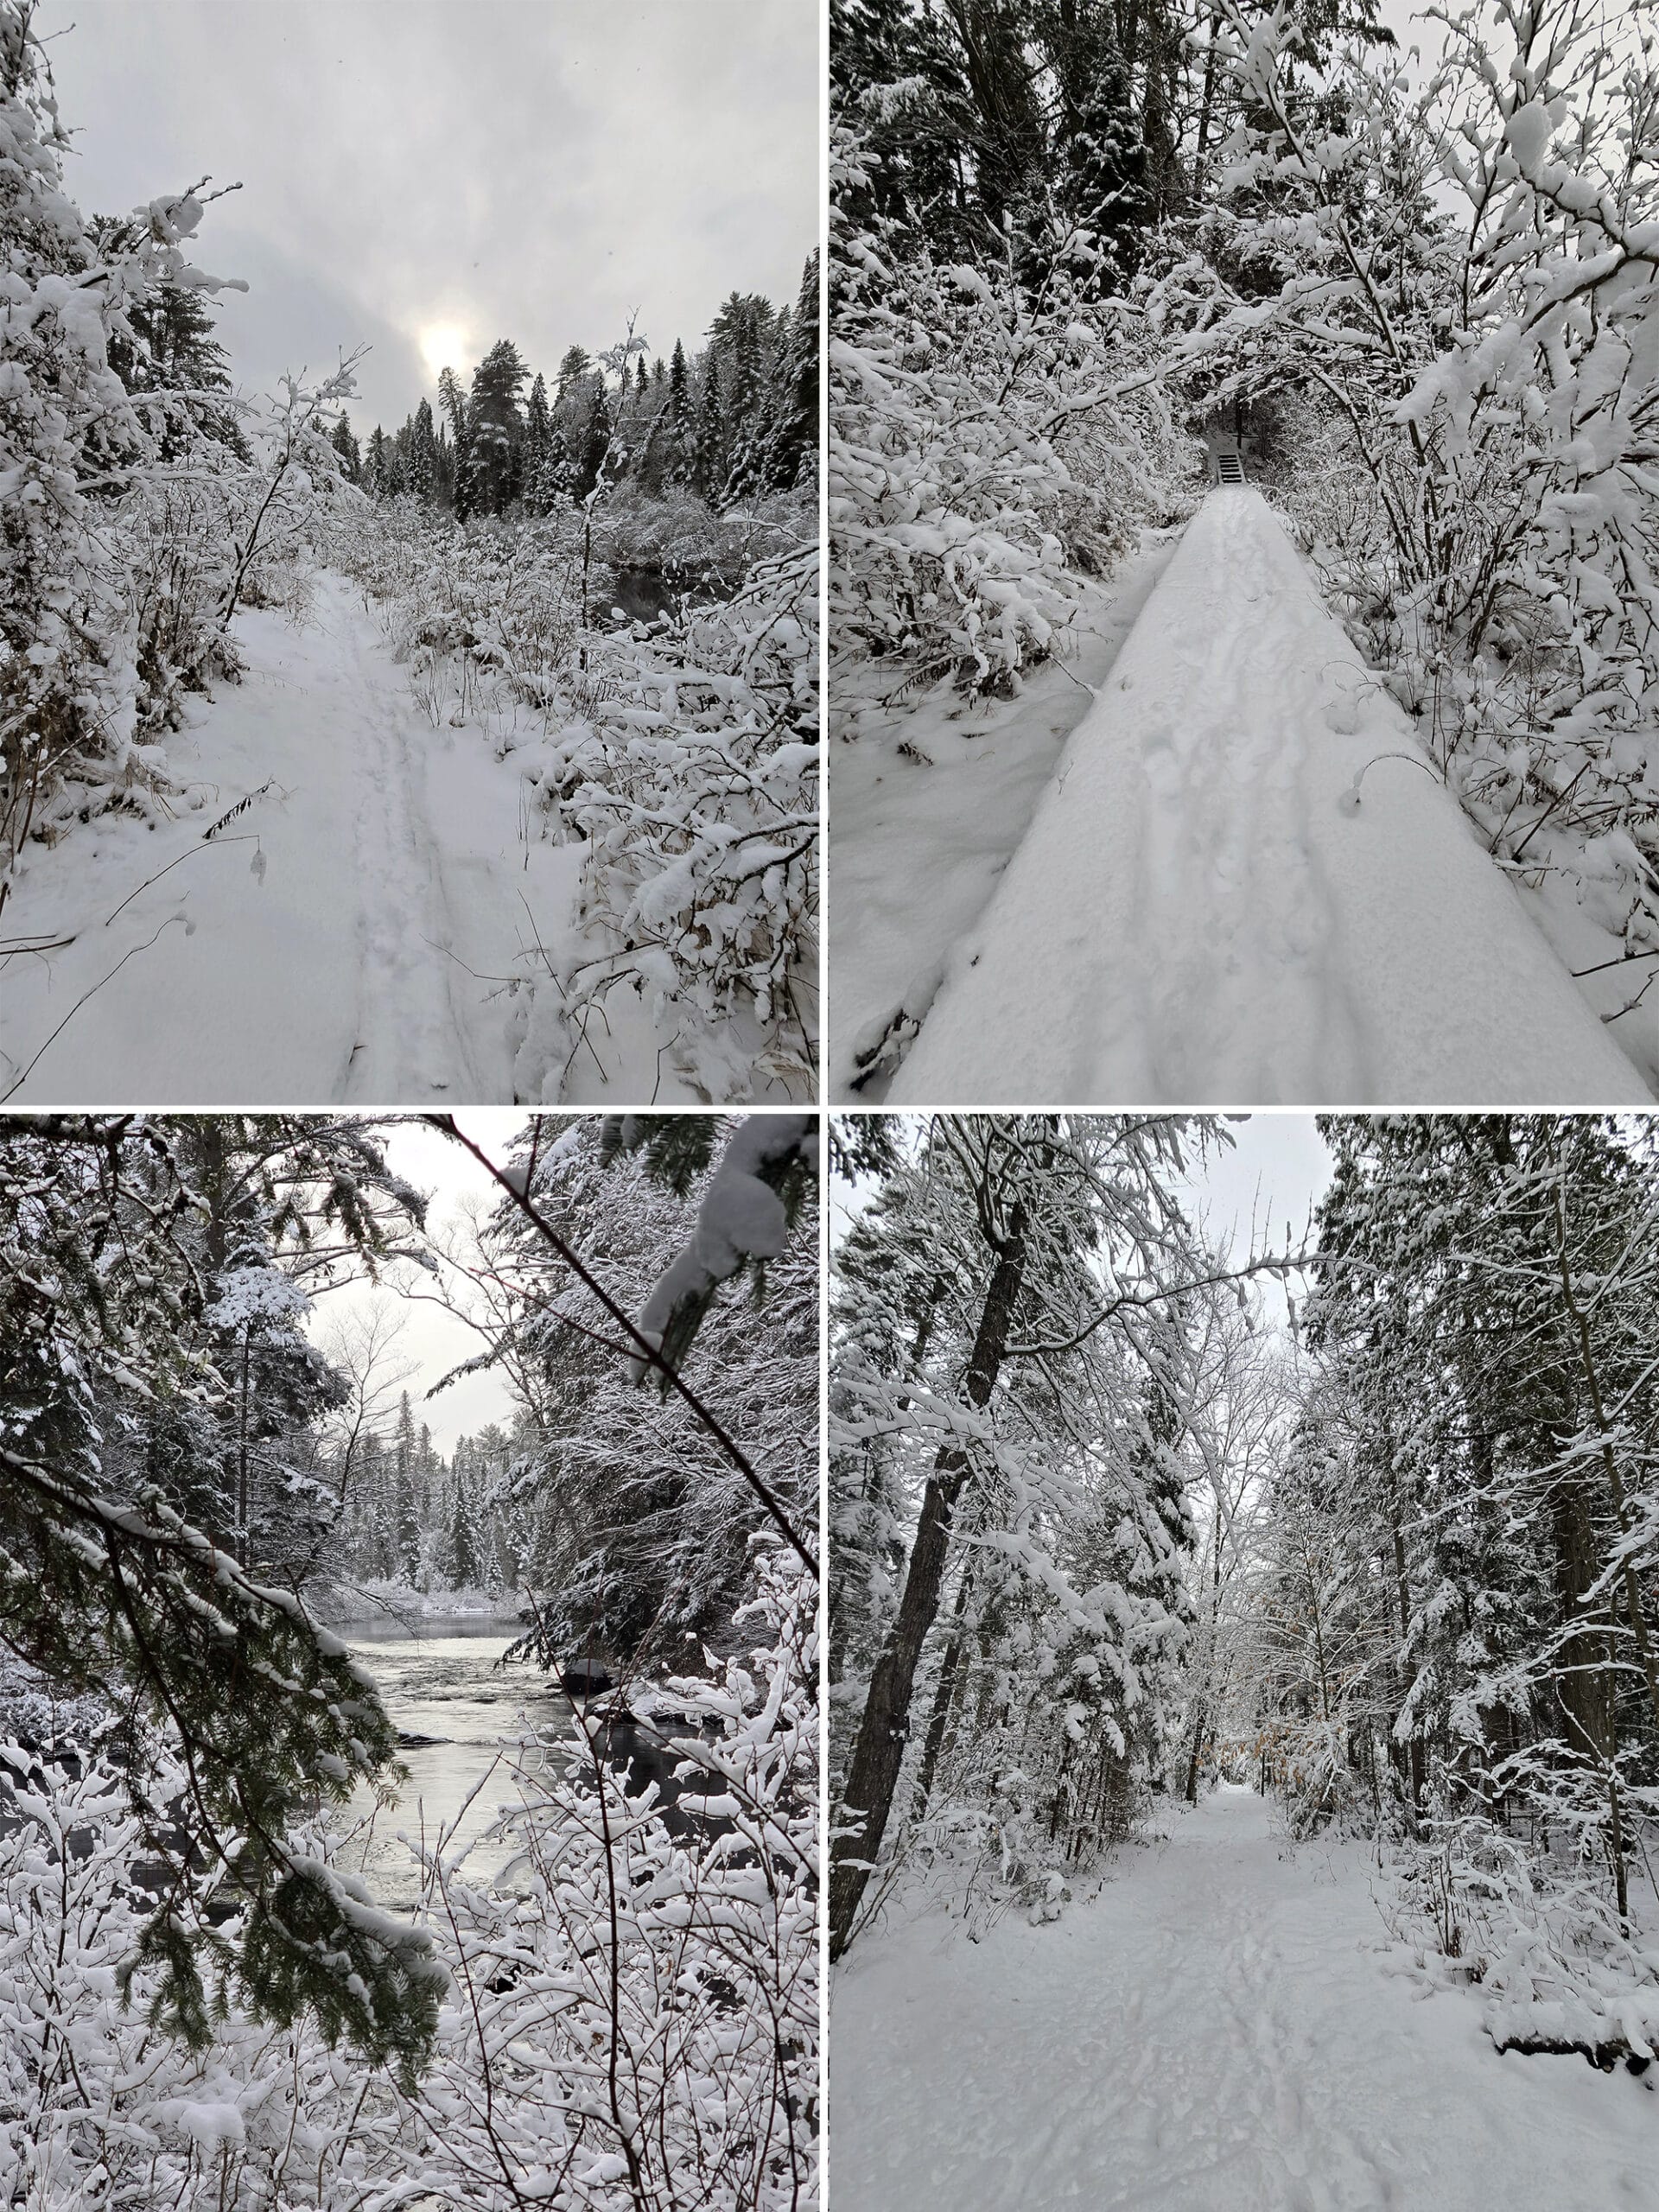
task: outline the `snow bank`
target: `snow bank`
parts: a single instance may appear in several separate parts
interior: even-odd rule
[[[1592,1013],[1416,747],[1407,719],[1325,607],[1283,527],[1262,495],[1248,486],[1211,493],[1125,645],[1111,681],[1074,734],[1027,836],[978,927],[956,948],[937,1002],[889,1094],[892,1103],[1303,1103],[1484,1106],[1651,1103],[1647,1087]]]

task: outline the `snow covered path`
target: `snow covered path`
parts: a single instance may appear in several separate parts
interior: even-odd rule
[[[5,918],[8,938],[73,936],[73,944],[8,966],[0,982],[1,1092],[39,1055],[38,1069],[14,1094],[16,1103],[172,1103],[510,1102],[512,1067],[505,1007],[490,980],[510,968],[536,925],[549,935],[568,909],[577,849],[523,842],[519,776],[476,728],[432,728],[357,591],[339,576],[323,574],[304,627],[270,610],[244,614],[236,627],[248,671],[239,686],[218,685],[192,728],[168,741],[168,766],[188,791],[160,827],[114,816],[78,830],[54,851],[33,851]],[[205,828],[248,797],[248,810],[204,843]],[[92,991],[54,1042],[50,1033]]]
[[[979,923],[956,947],[938,995],[887,1095],[891,1103],[1150,1103],[1495,1105],[1652,1103],[1650,1091],[1585,1001],[1453,800],[1421,760],[1408,722],[1325,607],[1284,528],[1258,491],[1223,487],[1209,495],[1139,618],[1101,694],[1075,731],[1025,838]],[[1359,810],[1344,810],[1341,796],[1369,761]]]
[[[972,1945],[956,1920],[928,1919],[861,1938],[831,1984],[831,2196],[838,2212],[1045,2212],[1071,2205],[1097,2212],[1595,2212],[1652,2206],[1659,2150],[1659,2096],[1623,2072],[1604,2077],[1580,2059],[1499,2056],[1481,2031],[1479,1999],[1463,1991],[1422,1999],[1424,1984],[1387,1970],[1367,1854],[1358,1846],[1285,1846],[1254,1794],[1224,1787],[1194,1811],[1177,1811],[1170,1841],[1122,1854],[1100,1897],[1042,1929],[1010,1917]]]

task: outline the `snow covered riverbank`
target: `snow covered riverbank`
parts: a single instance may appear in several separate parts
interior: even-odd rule
[[[1659,2101],[1643,2080],[1600,2074],[1578,2057],[1500,2056],[1483,2031],[1478,1994],[1428,1992],[1389,1942],[1372,1893],[1385,1885],[1363,1846],[1287,1843],[1263,1800],[1225,1785],[1193,1811],[1174,1810],[1168,1839],[1120,1854],[1097,1896],[1045,1928],[1010,1916],[974,1944],[956,1919],[929,1917],[868,1931],[831,1985],[833,2189],[839,2212],[1003,2212],[1066,2204],[1160,2212],[1614,2212],[1649,2203],[1659,2140]]]

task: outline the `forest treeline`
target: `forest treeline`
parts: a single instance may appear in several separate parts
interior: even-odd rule
[[[576,344],[562,355],[551,389],[541,371],[533,374],[512,340],[498,340],[472,372],[469,388],[451,367],[440,372],[436,414],[427,398],[391,434],[377,424],[361,445],[343,412],[332,436],[346,477],[379,497],[406,495],[465,518],[470,514],[550,513],[560,502],[582,502],[601,484],[628,486],[647,500],[689,492],[718,512],[736,501],[816,484],[818,418],[819,261],[816,250],[805,264],[798,301],[778,309],[760,295],[730,293],[714,319],[704,347],[690,356],[678,339],[669,358],[647,361],[645,341],[628,339],[595,359]]]
[[[831,1360],[831,1667],[836,1815],[831,1942],[842,1951],[906,1882],[936,1885],[983,1917],[1012,1905],[1057,1917],[1077,1881],[1168,1801],[1192,1800],[1218,1776],[1274,1794],[1294,1835],[1344,1830],[1383,1840],[1396,1852],[1395,1925],[1446,1977],[1482,1986],[1498,2044],[1639,2056],[1659,2019],[1659,1986],[1643,1936],[1659,1904],[1649,1860],[1659,1805],[1659,1145],[1636,1119],[1507,1116],[1321,1118],[1332,1177],[1305,1234],[1268,1252],[1224,1255],[1198,1227],[1206,1169],[1225,1133],[1203,1120],[1060,1116],[900,1121],[891,1149],[863,1123],[847,1129],[843,1163],[868,1195],[838,1250]]]
[[[834,652],[891,662],[891,697],[947,677],[969,694],[1011,690],[1029,665],[1063,645],[1082,595],[1149,526],[1180,522],[1210,479],[1207,448],[1241,440],[1249,475],[1287,512],[1319,582],[1500,865],[1571,929],[1589,919],[1609,961],[1646,961],[1659,946],[1659,879],[1649,787],[1659,643],[1649,423],[1659,390],[1649,232],[1659,211],[1659,69],[1641,6],[1494,0],[1412,23],[1413,60],[1368,0],[1131,0],[1025,8],[1008,0],[834,0],[830,491]]]

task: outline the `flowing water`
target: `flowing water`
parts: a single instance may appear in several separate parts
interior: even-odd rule
[[[379,1813],[367,1842],[354,1842],[342,1863],[362,1875],[378,1902],[391,1909],[413,1906],[420,1886],[417,1867],[397,1831],[429,1844],[454,1821],[470,1791],[483,1783],[448,1850],[471,1842],[466,1871],[475,1882],[493,1876],[510,1856],[506,1847],[475,1841],[491,1824],[499,1806],[517,1802],[511,1766],[499,1739],[519,1738],[530,1728],[562,1736],[572,1707],[539,1668],[522,1663],[499,1667],[501,1656],[521,1631],[516,1624],[481,1618],[434,1622],[420,1632],[358,1623],[340,1630],[355,1658],[373,1675],[391,1722],[404,1735],[431,1740],[406,1746],[400,1755],[410,1773],[395,1807]],[[351,1813],[358,1818],[375,1811],[372,1793],[363,1789],[353,1800]]]

